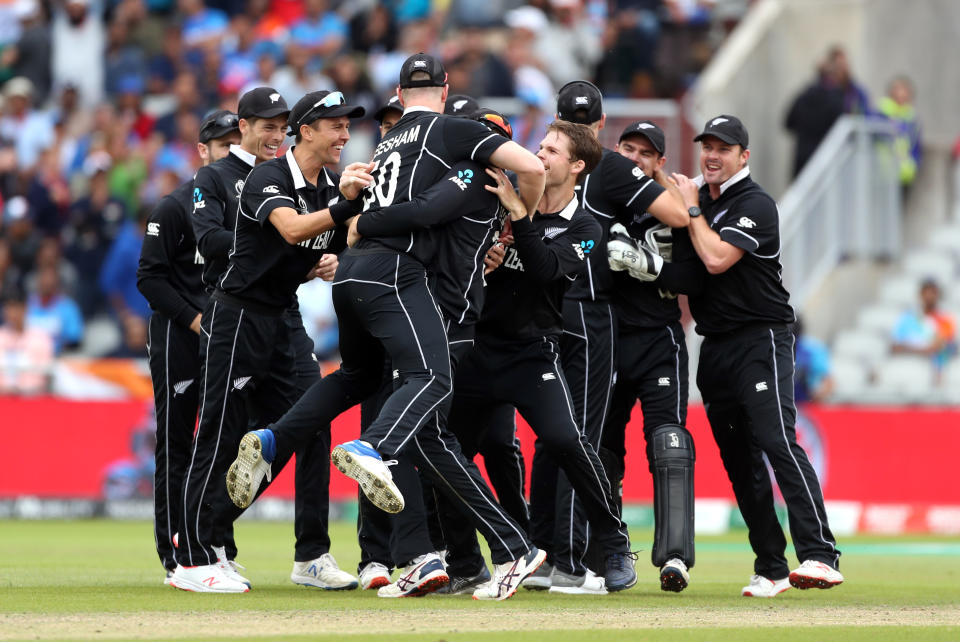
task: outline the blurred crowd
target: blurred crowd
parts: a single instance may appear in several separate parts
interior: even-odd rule
[[[513,0],[387,0],[0,0],[0,327],[5,329],[1,371],[19,373],[16,363],[46,364],[59,353],[78,349],[91,356],[143,356],[149,308],[135,287],[136,267],[147,214],[157,200],[193,174],[199,163],[195,145],[200,119],[214,108],[236,109],[237,97],[253,86],[271,85],[291,104],[310,90],[337,88],[373,113],[395,86],[402,60],[420,50],[440,56],[448,68],[451,93],[519,98],[529,111],[517,123],[536,123],[553,114],[555,90],[570,79],[595,79],[609,97],[679,96],[747,8],[751,0]],[[356,124],[348,160],[367,159],[378,134],[370,119]],[[29,388],[43,384],[24,374]]]

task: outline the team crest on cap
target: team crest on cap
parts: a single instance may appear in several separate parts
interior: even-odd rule
[[[455,102],[454,101],[453,107],[455,111],[459,111],[460,110],[466,105],[468,101],[464,99],[463,100],[459,100]]]
[[[652,129],[656,126],[650,123],[640,123],[637,125],[637,129]]]
[[[711,121],[711,126],[716,126],[721,123],[728,122],[729,119],[718,117]]]
[[[579,96],[575,98],[575,104],[580,105],[588,105],[589,101],[588,97],[584,96]]]
[[[273,93],[269,95],[269,100],[270,98],[272,104],[278,102],[281,97],[282,96],[278,93]]]

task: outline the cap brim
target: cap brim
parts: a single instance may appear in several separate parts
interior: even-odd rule
[[[693,138],[694,142],[698,142],[707,137],[714,137],[726,143],[734,145],[739,145],[742,143],[733,137],[723,133],[717,132],[705,131]]]
[[[388,106],[384,106],[377,110],[374,114],[373,119],[379,122],[382,122],[389,111],[396,111],[402,114],[403,110],[401,106],[390,105]]]
[[[211,140],[217,139],[233,132],[239,132],[239,126],[234,126],[232,127],[222,127],[213,129],[208,132],[205,132],[205,139],[198,141],[204,143],[205,143]]]
[[[290,111],[288,108],[281,107],[276,107],[270,108],[262,111],[250,114],[241,115],[240,117],[246,119],[251,117],[262,118],[272,118],[283,115],[289,115]]]
[[[623,132],[617,142],[621,142],[628,137],[637,136],[643,137],[650,142],[650,143],[658,153],[663,154],[665,150],[660,148],[657,142],[642,130],[633,129]]]
[[[319,117],[322,118],[330,118],[346,116],[350,118],[358,118],[364,116],[366,112],[365,108],[361,106],[341,105],[324,111]]]

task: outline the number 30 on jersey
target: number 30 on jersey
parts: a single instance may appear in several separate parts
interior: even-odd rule
[[[400,170],[401,156],[396,151],[389,154],[383,162],[376,161],[372,172],[375,177],[375,184],[368,190],[364,200],[363,211],[367,211],[373,207],[386,207],[392,204],[395,197]]]

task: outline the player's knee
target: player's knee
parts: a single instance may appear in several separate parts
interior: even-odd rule
[[[575,426],[568,429],[555,429],[538,433],[538,439],[541,445],[554,455],[560,455],[571,452],[581,447],[581,435]]]

